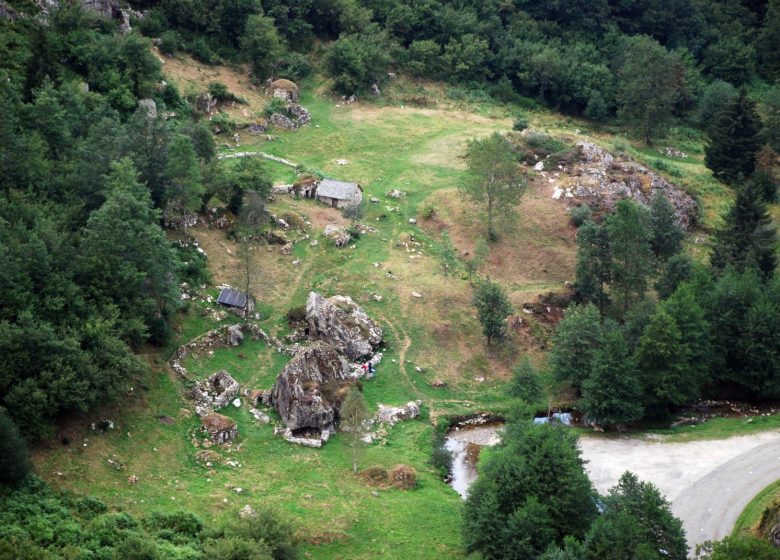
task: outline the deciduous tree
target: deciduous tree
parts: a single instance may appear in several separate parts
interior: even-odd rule
[[[622,306],[623,316],[627,312],[630,306],[643,297],[647,289],[648,280],[655,268],[655,262],[651,244],[653,237],[650,212],[643,206],[628,199],[624,199],[618,202],[613,213],[608,216],[607,221],[611,252],[612,276],[612,294]]]
[[[478,312],[478,317],[489,345],[495,340],[504,338],[506,331],[506,319],[512,310],[511,306],[503,290],[499,284],[486,279],[480,282],[475,288],[473,302]]]
[[[367,430],[367,423],[371,417],[364,395],[357,387],[353,387],[348,394],[343,403],[339,412],[341,430],[347,433],[352,447],[352,461],[353,471],[357,473],[357,464],[361,441]]]
[[[517,158],[510,143],[498,132],[484,139],[472,141],[469,145],[467,159],[470,177],[462,186],[463,193],[475,203],[483,206],[487,214],[487,237],[490,242],[498,237],[494,227],[494,218],[496,214],[510,212],[519,202],[526,185],[520,174]]]

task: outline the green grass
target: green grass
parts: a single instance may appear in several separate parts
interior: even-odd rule
[[[780,494],[780,479],[758,493],[745,508],[738,518],[733,529],[732,535],[737,536],[752,535],[757,527],[766,508],[776,500]]]
[[[248,138],[240,150],[274,153],[330,177],[358,181],[377,204],[368,203],[363,221],[379,229],[356,240],[353,248],[335,250],[316,229],[308,233],[320,243],[315,248],[307,240],[296,245],[292,256],[281,256],[275,248],[261,251],[258,285],[253,290],[270,313],[260,326],[278,337],[290,331],[284,316],[289,308],[303,304],[310,290],[351,295],[385,331],[384,358],[374,379],[363,383],[369,405],[402,403],[414,399],[423,400],[424,418],[398,425],[390,430],[386,445],[374,444],[362,450],[360,466],[408,464],[418,470],[419,488],[410,491],[380,490],[378,498],[351,470],[351,448],[337,435],[321,449],[300,448],[273,436],[273,426],[256,424],[246,405],[223,411],[237,422],[240,436],[233,446],[211,449],[222,457],[211,469],[198,460],[199,423],[186,396],[191,382],[226,368],[245,389],[268,389],[288,359],[262,342],[246,340],[237,348],[223,348],[184,360],[191,379],[188,383],[165,371],[163,362],[177,346],[217,326],[205,301],[193,302],[179,324],[176,340],[150,359],[156,369],[122,402],[95,415],[114,419],[118,429],[105,434],[89,430],[90,419],[72,423],[70,446],[55,445],[36,454],[37,472],[57,485],[97,496],[112,506],[143,514],[153,510],[191,509],[211,524],[231,518],[246,504],[275,506],[288,515],[299,530],[306,559],[353,558],[463,558],[460,536],[461,498],[438,478],[428,461],[431,449],[431,417],[488,410],[504,413],[512,404],[506,388],[509,373],[523,353],[515,347],[486,348],[470,302],[471,288],[457,273],[446,282],[438,272],[434,252],[440,233],[435,220],[426,225],[420,216],[426,204],[436,203],[438,220],[447,219],[448,228],[464,227],[464,237],[474,232],[463,225],[478,222],[476,211],[460,201],[455,189],[464,178],[463,149],[468,139],[511,128],[510,108],[483,100],[458,99],[458,106],[444,110],[401,108],[403,96],[382,98],[388,106],[345,105],[316,91],[314,82],[305,85],[301,102],[312,112],[313,124],[295,132],[273,131],[277,139]],[[550,260],[572,252],[571,231],[550,235],[543,226],[556,214],[525,215],[506,235],[508,246],[522,246],[524,253],[506,269],[512,296],[526,299],[559,287],[572,271],[563,270],[554,278],[527,272],[524,261],[530,247],[539,247]],[[780,416],[751,421],[718,419],[700,426],[657,431],[676,439],[716,438],[780,426]],[[690,161],[670,162],[707,201],[710,216],[727,196],[703,178],[701,152],[689,147]],[[235,282],[226,250],[229,242],[218,229],[199,233],[216,236],[211,262],[216,282]],[[571,135],[584,124],[541,111],[532,114],[535,128]],[[316,202],[277,197],[273,212],[293,210],[311,218],[324,210]],[[270,162],[266,163],[274,182],[293,182],[293,169]],[[397,244],[413,234],[418,243],[413,254]],[[635,157],[663,161],[661,154],[639,150]],[[384,193],[396,188],[408,194],[397,201]],[[549,196],[530,208],[550,211]],[[115,471],[107,459],[119,459],[126,467]],[[161,414],[175,419],[173,426],[159,422]],[[432,388],[433,379],[444,379],[446,387]],[[140,477],[137,484],[128,484],[130,474]],[[424,294],[422,299],[411,298],[411,290]],[[338,166],[336,159],[349,159],[349,165]],[[540,328],[531,345],[545,335]],[[240,468],[227,465],[226,460],[238,461]],[[238,322],[233,315],[221,324]]]

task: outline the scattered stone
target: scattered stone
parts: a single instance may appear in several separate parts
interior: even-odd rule
[[[301,264],[301,260],[299,259],[294,259],[291,264],[294,266],[299,266]]]
[[[374,349],[382,342],[383,336],[382,328],[369,318],[365,311],[354,302],[350,297],[337,295],[327,299],[315,292],[310,292],[306,306],[306,320],[309,326],[309,333],[312,338],[325,341],[351,360],[356,360],[373,353]]]
[[[324,235],[327,239],[331,240],[336,247],[344,247],[348,245],[351,240],[351,236],[344,228],[329,223],[324,230]]]
[[[258,422],[262,424],[270,424],[270,417],[265,413],[255,408],[251,408],[249,412],[254,418]]]
[[[198,94],[195,98],[194,105],[195,110],[203,114],[209,114],[215,108],[217,104],[217,100],[213,98],[211,94],[207,92]]]
[[[237,427],[235,422],[226,416],[213,412],[204,417],[202,423],[202,429],[208,433],[212,441],[219,444],[227,443],[234,440],[237,434]]]
[[[381,92],[377,84],[373,83],[370,87],[370,91],[372,94],[376,96],[380,96]]]
[[[343,159],[338,159],[334,161],[336,162],[336,164],[340,166],[345,166],[349,164],[350,163],[349,160]]]
[[[247,504],[238,512],[238,516],[242,519],[252,518],[256,516],[256,512],[251,506]]]
[[[376,498],[380,497],[380,495],[378,491],[373,491],[369,494],[371,494],[371,496]]]
[[[534,166],[534,170],[539,171],[543,171],[544,169],[544,162],[542,161],[538,161]]]
[[[404,192],[399,190],[400,189],[394,189],[386,193],[386,197],[397,199],[405,195],[405,193]]]
[[[137,484],[139,480],[139,478],[135,475],[130,475],[127,480],[129,484]]]
[[[658,150],[665,156],[671,158],[684,159],[688,157],[687,154],[675,148],[671,147],[667,147],[662,150]]]
[[[251,123],[248,129],[250,135],[255,136],[261,135],[265,133],[267,129],[265,124]]]
[[[412,291],[411,293],[412,297],[417,298],[422,298],[422,294],[418,293],[420,292]]]
[[[319,240],[315,239],[311,241],[310,244],[311,247],[315,247],[319,245]]]
[[[417,222],[418,221],[414,218],[411,218],[408,220],[410,224],[415,225]]]
[[[280,248],[280,253],[283,255],[290,255],[292,252],[293,248],[293,244],[291,243],[287,243]]]
[[[374,301],[379,302],[383,301],[383,296],[382,296],[378,294],[372,294],[372,296],[371,296]]]
[[[420,406],[423,401],[411,401],[400,407],[392,407],[381,404],[378,405],[378,412],[375,419],[379,423],[386,423],[392,425],[400,421],[408,420],[416,418],[420,415]]]
[[[146,111],[146,117],[151,120],[157,119],[158,113],[156,103],[153,99],[149,98],[145,98],[138,101],[138,107]]]
[[[437,388],[441,388],[446,386],[446,382],[438,378],[436,378],[430,383],[431,387]]]
[[[372,196],[371,198],[370,196],[370,202],[375,204],[380,202],[381,201],[377,198]]]
[[[236,398],[232,401],[232,405],[237,408],[240,408],[241,406],[241,400],[240,398]]]

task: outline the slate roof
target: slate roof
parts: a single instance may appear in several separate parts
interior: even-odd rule
[[[243,292],[233,288],[223,288],[220,293],[217,302],[219,304],[231,307],[242,308],[246,305],[247,297]]]
[[[319,184],[317,188],[317,196],[331,198],[339,200],[352,200],[361,189],[358,184],[331,179],[323,179]]]

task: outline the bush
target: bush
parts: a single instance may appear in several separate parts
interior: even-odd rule
[[[612,148],[614,152],[619,154],[623,154],[627,152],[631,146],[629,142],[624,138],[617,136],[612,140]]]
[[[159,37],[169,26],[167,19],[164,12],[158,5],[146,11],[143,18],[138,23],[138,28],[143,35],[149,37]]]
[[[277,113],[286,114],[286,108],[287,104],[286,101],[280,98],[274,97],[269,102],[265,107],[263,111],[265,117],[270,118],[273,114]]]
[[[232,101],[237,98],[231,93],[226,85],[220,82],[217,81],[209,83],[208,88],[208,93],[214,98],[220,101]]]
[[[573,208],[570,213],[570,218],[572,222],[576,227],[580,227],[582,225],[586,222],[592,219],[592,211],[587,204],[583,204],[583,205]]]
[[[203,529],[203,523],[197,516],[190,512],[180,510],[168,513],[154,511],[149,517],[144,520],[144,525],[147,530],[160,532],[164,530],[192,538],[197,537]]]
[[[513,131],[521,132],[529,127],[529,120],[526,114],[518,114],[515,118],[513,125]]]
[[[253,516],[243,519],[238,523],[225,528],[225,537],[230,538],[238,538],[264,544],[270,549],[271,555],[274,560],[293,560],[297,558],[296,542],[293,537],[293,529],[276,511],[268,509],[259,509]]]
[[[178,51],[182,50],[182,39],[176,31],[169,30],[164,32],[160,36],[159,49],[163,54],[173,55]]]
[[[280,60],[276,70],[277,76],[283,76],[288,79],[295,81],[302,79],[308,76],[312,73],[312,66],[307,57],[300,53],[294,52],[289,52]]]
[[[237,129],[237,124],[227,113],[220,111],[211,117],[210,125],[212,130],[215,134],[225,133],[228,134],[233,134]]]
[[[217,55],[211,48],[208,43],[204,38],[199,36],[194,39],[189,45],[189,49],[193,57],[194,58],[202,63],[211,65],[216,63],[218,59]]]
[[[4,409],[0,409],[0,484],[15,486],[24,480],[30,472],[29,452],[25,441],[20,435],[17,427]]]

